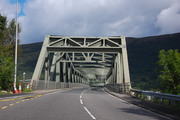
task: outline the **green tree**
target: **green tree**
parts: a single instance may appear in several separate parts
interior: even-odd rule
[[[178,94],[180,91],[180,52],[179,54],[178,50],[172,50],[164,51],[166,50],[161,50],[159,53],[159,59],[158,63],[161,67],[162,68],[161,73],[161,75],[159,75],[160,83],[162,92],[166,92],[174,94]]]
[[[8,25],[7,21],[7,17],[5,16],[1,16],[1,13],[0,15],[0,44],[6,48],[7,51],[8,49],[9,56],[15,57],[14,56],[15,49],[16,35],[16,23],[15,19],[12,19],[9,23]],[[22,32],[21,31],[20,25],[18,23],[18,33]],[[21,53],[21,49],[19,45],[18,48],[18,53]],[[19,39],[18,41],[18,46],[19,44]]]
[[[16,32],[16,28],[15,21],[13,18],[8,24],[7,19],[7,17],[0,14],[0,88],[4,90],[8,90],[12,89],[13,80],[14,70],[14,58],[15,48]],[[20,47],[18,47],[18,52],[20,52]],[[20,26],[19,29],[18,33],[20,33]]]
[[[13,73],[14,73],[13,69],[14,67],[13,58],[9,56],[7,56],[7,52],[5,52],[6,48],[5,50],[4,46],[0,45],[0,50],[1,48],[0,55],[0,83],[1,89],[6,90],[10,90],[12,89],[13,77]]]

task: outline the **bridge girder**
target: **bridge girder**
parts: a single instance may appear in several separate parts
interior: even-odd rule
[[[31,85],[35,85],[32,83],[37,83],[40,78],[43,68],[45,68],[45,81],[51,81],[55,79],[58,83],[59,81],[68,82],[78,82],[82,82],[82,80],[89,80],[91,75],[95,74],[94,76],[102,76],[107,80],[105,80],[107,84],[128,84],[131,88],[130,81],[129,70],[127,54],[125,37],[77,37],[55,36],[47,35],[45,38],[40,54],[38,59],[37,64],[32,77]],[[104,69],[105,73],[102,72]],[[103,78],[99,77],[97,78]]]

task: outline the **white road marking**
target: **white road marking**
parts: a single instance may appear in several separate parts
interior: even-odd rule
[[[85,106],[84,108],[87,112],[92,118],[92,119],[96,119]]]
[[[108,93],[103,89],[103,90],[106,94],[110,96],[123,102],[128,103],[127,101],[123,100],[112,95]]]
[[[87,91],[88,90],[90,90],[88,89],[86,90],[85,90],[81,93],[80,98],[81,100],[82,98],[83,93]]]
[[[88,114],[93,118],[91,119],[96,119],[86,107],[84,105],[84,108]],[[86,90],[85,90],[81,93],[80,98],[80,103],[83,105],[82,97],[84,93],[88,90],[90,90],[88,89]]]
[[[81,100],[80,98],[80,103],[83,104],[82,98]]]

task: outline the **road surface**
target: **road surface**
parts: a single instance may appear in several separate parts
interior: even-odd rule
[[[101,88],[79,88],[77,89],[59,91],[42,95],[27,96],[22,98],[9,99],[0,101],[0,120],[94,120],[92,119],[101,120],[166,120],[170,119],[131,104],[125,101],[110,95]]]

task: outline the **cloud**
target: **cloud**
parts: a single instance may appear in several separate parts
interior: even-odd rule
[[[178,32],[180,27],[178,22],[179,18],[179,14],[178,10],[180,5],[176,5],[178,0],[160,0],[156,1],[148,0],[140,0],[136,1],[128,0],[45,0],[27,0],[23,7],[23,11],[26,16],[19,16],[19,21],[22,27],[22,32],[20,36],[21,40],[21,43],[29,43],[34,42],[43,41],[45,35],[56,35],[79,36],[121,36],[140,37],[145,36],[156,35],[166,33]],[[7,0],[0,0],[5,1]],[[170,18],[167,17],[170,16]]]
[[[8,0],[0,0],[0,11],[1,15],[6,16],[7,16],[7,19],[10,20],[15,18],[16,12],[16,5],[12,4],[9,3]]]
[[[160,34],[172,33],[176,32],[180,32],[180,1],[178,0],[176,2],[169,7],[161,11],[161,12],[158,17],[157,24],[157,25],[160,29]]]

